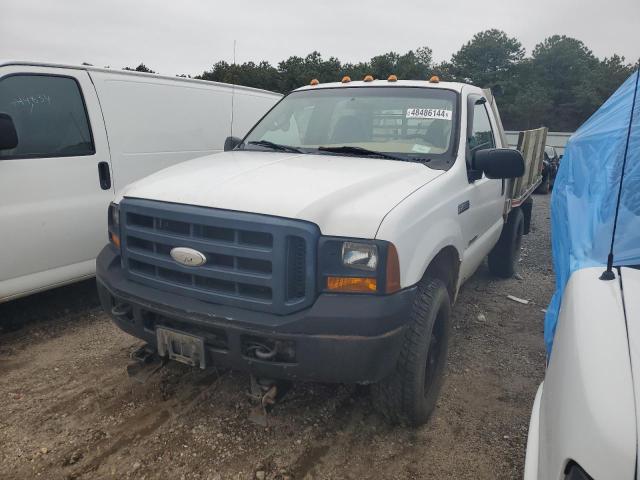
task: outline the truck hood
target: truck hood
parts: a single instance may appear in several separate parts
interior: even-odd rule
[[[348,156],[297,154],[276,152],[234,151],[211,155],[184,162],[160,171],[125,187],[118,198],[129,197],[264,214],[306,220],[317,224],[324,235],[333,235],[374,238],[384,216],[395,206],[413,192],[444,173],[418,163]]]

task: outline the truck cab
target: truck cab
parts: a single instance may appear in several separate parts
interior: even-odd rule
[[[109,208],[110,241],[96,261],[100,301],[119,327],[145,341],[161,354],[202,368],[218,365],[244,370],[261,378],[374,384],[375,404],[393,421],[420,425],[428,419],[437,398],[446,361],[450,310],[461,284],[469,278],[488,254],[491,271],[501,276],[510,276],[518,259],[526,212],[509,199],[509,181],[524,174],[525,166],[521,153],[507,148],[497,110],[487,92],[466,84],[431,81],[372,80],[309,84],[290,93],[271,109],[243,139],[228,138],[225,152],[176,165],[129,185]]]

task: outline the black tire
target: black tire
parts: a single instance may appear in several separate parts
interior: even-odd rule
[[[540,185],[536,188],[535,193],[544,194],[548,194],[550,190],[550,177],[551,176],[548,175],[544,176]]]
[[[442,280],[425,278],[419,284],[411,315],[404,337],[404,341],[394,373],[382,381],[374,385],[372,391],[375,408],[392,423],[418,426],[427,422],[434,409],[444,378],[449,339],[451,303],[447,289]]]
[[[494,247],[490,253],[488,259],[489,268],[492,274],[504,278],[509,278],[513,276],[520,256],[521,243],[525,228],[524,216],[521,208],[516,208],[511,211],[505,224],[498,242]]]

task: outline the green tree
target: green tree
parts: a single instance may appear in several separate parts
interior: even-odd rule
[[[456,80],[470,83],[483,87],[491,87],[509,77],[511,69],[524,58],[525,52],[520,42],[515,37],[509,37],[503,30],[491,29],[475,34],[471,41],[462,46],[460,50],[452,56],[450,71]]]
[[[594,97],[589,90],[596,78],[599,62],[590,50],[586,47],[582,41],[562,35],[555,35],[547,38],[535,47],[531,60],[531,78],[543,85],[551,99],[551,106],[539,121],[553,130],[569,131],[574,129],[584,121],[595,110],[596,104]]]
[[[149,68],[143,63],[141,62],[138,66],[134,68],[128,67],[124,67],[123,70],[131,71],[135,71],[149,73],[157,73]]]
[[[370,62],[371,73],[375,78],[382,79],[386,79],[389,75],[394,74],[401,79],[408,79],[419,80],[427,78],[431,72],[432,66],[432,52],[430,48],[426,47],[420,47],[415,52],[411,50],[403,55],[394,52],[390,52],[372,58]]]
[[[303,58],[297,56],[293,56],[279,63],[278,67],[281,77],[280,91],[287,92],[299,87],[303,85],[307,85],[312,79],[317,79],[321,82],[328,82],[339,81],[342,68],[341,62],[334,57],[324,60],[319,52],[315,51]]]

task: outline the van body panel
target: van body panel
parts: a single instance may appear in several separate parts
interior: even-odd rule
[[[64,282],[70,278],[78,278],[92,274],[92,262],[107,239],[106,218],[106,206],[115,194],[112,187],[105,190],[101,188],[98,167],[99,162],[110,163],[108,144],[98,100],[87,72],[80,70],[33,67],[3,67],[0,74],[0,90],[3,81],[12,77],[14,81],[20,76],[37,76],[45,99],[50,103],[29,103],[28,97],[34,93],[26,90],[24,95],[10,101],[12,115],[39,116],[38,110],[60,108],[63,117],[42,112],[43,117],[65,122],[66,111],[57,105],[56,89],[48,90],[48,81],[73,80],[79,88],[85,105],[95,152],[90,155],[54,157],[45,155],[22,158],[0,157],[0,226],[3,252],[0,256],[0,299],[11,298],[22,292]],[[82,119],[67,120],[72,128]]]
[[[0,232],[2,239],[0,258],[0,302],[86,278],[95,273],[95,257],[107,241],[107,208],[116,193],[129,183],[176,163],[221,151],[227,135],[243,135],[282,96],[271,92],[204,81],[90,67],[16,62],[0,62],[0,103],[0,110],[13,116],[20,137],[17,150],[0,152]],[[58,86],[49,92],[36,90],[49,77],[74,80],[86,111],[88,134],[75,117],[70,121],[61,104],[63,97],[51,93],[60,90]],[[74,148],[42,154],[25,151],[25,142],[41,147],[41,137],[61,136],[58,131],[77,136],[81,130],[92,150],[76,156],[69,154]],[[11,88],[3,87],[2,80],[18,75],[29,76],[30,80],[21,83],[13,79]],[[35,119],[42,128],[26,130],[23,124],[31,119],[30,115],[41,115]],[[107,187],[99,173],[98,164],[109,181]],[[57,109],[57,116],[42,109]],[[66,84],[67,93],[74,89]]]

